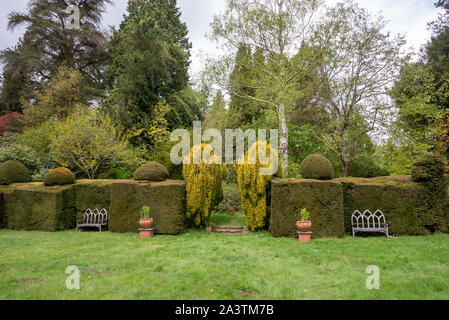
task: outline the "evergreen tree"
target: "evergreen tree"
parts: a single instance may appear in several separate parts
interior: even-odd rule
[[[3,84],[1,97],[2,109],[9,109],[14,108],[20,112],[21,106],[17,103],[21,89],[14,96],[9,88],[22,87],[32,85],[31,92],[42,89],[56,72],[59,66],[64,63],[70,68],[78,69],[83,75],[89,85],[83,89],[90,93],[91,98],[99,97],[104,81],[103,74],[108,61],[108,40],[106,36],[100,29],[101,16],[105,9],[105,5],[113,2],[109,0],[31,0],[28,6],[28,13],[13,12],[8,15],[8,30],[16,30],[19,26],[26,25],[26,31],[18,46],[4,50],[0,54],[1,62],[6,66],[3,78]],[[69,14],[65,12],[68,6],[78,6],[80,13],[80,29],[69,29],[66,25]],[[23,66],[19,75],[10,72],[18,66]],[[24,94],[24,98],[29,98],[29,94]]]
[[[118,30],[114,32],[111,45],[112,63],[108,71],[108,75],[111,80],[110,96],[104,104],[104,108],[111,114],[113,119],[125,130],[133,129],[135,133],[155,116],[154,108],[163,99],[171,103],[168,116],[173,122],[177,121],[184,122],[182,113],[197,113],[197,107],[191,105],[187,102],[192,92],[185,91],[181,93],[188,86],[188,72],[191,44],[187,37],[188,31],[186,25],[180,21],[181,14],[175,0],[133,0],[128,3],[128,13]],[[133,139],[134,143],[152,144],[153,143],[140,134]]]

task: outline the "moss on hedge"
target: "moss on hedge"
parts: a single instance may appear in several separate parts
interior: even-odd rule
[[[313,154],[306,157],[302,162],[300,168],[300,172],[302,177],[306,179],[310,179],[329,180],[334,178],[335,176],[334,170],[330,161],[324,156],[320,154]]]
[[[133,176],[134,180],[149,181],[159,182],[164,181],[169,178],[169,173],[167,169],[161,164],[157,162],[153,161],[145,164],[140,167],[135,171]]]
[[[44,179],[44,185],[49,186],[74,184],[75,182],[75,175],[69,169],[65,168],[61,167],[63,168],[57,168],[52,170],[47,173]]]
[[[0,185],[7,185],[15,183],[26,182],[31,181],[31,177],[29,171],[24,164],[19,161],[15,160],[10,160],[0,164]]]
[[[42,183],[30,184],[15,186],[13,191],[8,194],[8,198],[5,207],[5,214],[7,221],[7,228],[17,230],[32,230],[55,231],[73,228],[75,224],[74,197],[73,188],[70,186],[45,187]]]
[[[150,207],[150,217],[154,219],[155,234],[178,234],[184,230],[185,226],[186,182],[169,180],[163,182],[143,183],[128,181],[114,183],[111,188],[111,199],[109,225],[109,230],[113,232],[136,232],[139,228],[140,211],[142,206],[146,205]]]
[[[313,237],[343,237],[344,233],[343,214],[343,196],[341,183],[333,181],[305,180],[290,179],[273,179],[271,186],[271,217],[269,230],[273,236],[297,237],[297,232],[296,223],[299,219],[299,212],[302,208],[306,208],[311,212],[311,216]]]

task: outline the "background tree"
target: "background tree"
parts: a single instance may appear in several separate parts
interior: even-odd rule
[[[126,157],[126,143],[120,137],[113,123],[108,116],[98,112],[90,111],[86,112],[85,110],[71,114],[66,120],[57,122],[51,135],[51,154],[53,159],[62,166],[72,168],[83,173],[90,179],[94,179],[98,171],[102,166],[106,166],[118,162]]]
[[[305,77],[311,71],[319,56],[311,47],[307,46],[313,25],[312,20],[319,7],[319,1],[313,0],[296,1],[292,0],[253,0],[249,1],[237,0],[228,0],[225,12],[215,17],[211,25],[213,30],[211,38],[224,43],[224,47],[233,49],[220,59],[210,62],[208,72],[211,81],[229,92],[231,96],[254,101],[265,106],[264,117],[270,122],[274,122],[279,130],[280,140],[279,152],[282,158],[283,173],[287,173],[288,161],[288,110],[293,107],[295,101],[305,93],[298,86],[298,79]],[[256,75],[249,78],[231,75],[233,69],[239,71],[239,69],[251,70]],[[241,58],[234,64],[234,55],[240,49]],[[249,59],[250,52],[257,54],[256,58]]]
[[[179,20],[181,14],[175,0],[137,0],[128,2],[128,14],[122,22],[118,31],[114,32],[111,45],[112,55],[112,64],[108,71],[112,84],[109,99],[105,102],[104,107],[124,130],[138,130],[144,128],[146,123],[151,122],[156,116],[155,106],[163,99],[168,103],[170,109],[167,113],[167,119],[174,122],[168,126],[187,125],[199,113],[196,104],[187,102],[193,93],[187,89],[188,83],[188,70],[191,45],[187,37],[187,26]],[[132,143],[143,143],[149,146],[153,146],[153,141],[142,133],[139,139],[136,135]]]
[[[351,162],[359,156],[359,142],[362,137],[385,124],[390,115],[391,107],[385,96],[390,88],[394,83],[405,58],[400,53],[405,40],[399,36],[393,40],[388,33],[382,33],[386,23],[382,17],[374,19],[364,10],[351,2],[347,4],[339,4],[335,7],[328,10],[325,20],[320,26],[315,35],[315,43],[323,49],[324,55],[323,61],[317,69],[318,77],[321,84],[318,98],[320,103],[327,113],[329,120],[321,126],[318,136],[328,147],[340,157],[343,176],[349,176]]]
[[[21,111],[17,103],[19,97],[3,91],[15,86],[19,83],[33,86],[30,91],[39,91],[57,72],[58,66],[64,63],[70,68],[78,69],[85,79],[88,85],[83,88],[91,98],[96,98],[103,93],[97,90],[104,88],[104,79],[103,75],[109,59],[108,48],[108,38],[99,28],[101,16],[105,9],[105,5],[113,2],[109,0],[92,0],[88,1],[82,0],[34,0],[29,2],[27,13],[13,12],[9,14],[8,30],[13,30],[22,25],[26,25],[26,31],[18,46],[14,48],[3,50],[0,56],[2,62],[6,67],[6,74],[4,73],[2,96],[3,109],[12,104],[16,110]],[[80,29],[66,29],[66,22],[68,15],[65,8],[71,5],[76,5],[80,10]],[[16,74],[12,77],[10,72],[14,67],[22,64],[25,74],[21,75],[22,79]],[[28,94],[23,97],[29,98]]]
[[[34,102],[30,103],[24,99],[22,99],[24,116],[24,123],[29,127],[36,127],[51,119],[60,120],[64,119],[76,110],[76,108],[82,105],[87,105],[89,98],[83,94],[83,88],[85,84],[83,76],[78,70],[69,68],[63,65],[59,67],[56,75],[50,80],[49,87],[44,89],[43,93],[35,92],[36,97]]]

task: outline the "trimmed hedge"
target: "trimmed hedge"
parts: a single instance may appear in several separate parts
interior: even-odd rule
[[[43,184],[29,184],[16,187],[8,196],[5,208],[6,224],[9,229],[20,230],[32,230],[55,231],[69,229],[75,227],[74,195],[72,187],[44,187]]]
[[[157,162],[153,161],[145,164],[140,167],[135,171],[133,176],[134,180],[150,181],[159,182],[164,181],[169,178],[169,173],[167,169],[161,164]]]
[[[373,212],[379,209],[385,214],[386,220],[389,225],[390,233],[396,235],[424,235],[439,230],[447,233],[449,220],[448,211],[443,210],[447,203],[447,183],[445,179],[437,183],[442,188],[433,189],[427,184],[413,182],[410,176],[401,176],[399,177],[390,177],[367,179],[343,178],[337,180],[342,183],[344,196],[345,231],[351,233],[351,215],[356,210],[362,211],[369,210]]]
[[[329,180],[334,178],[335,176],[334,170],[330,161],[324,156],[320,154],[313,154],[308,156],[303,160],[301,164],[300,169],[301,176],[305,179],[310,179]]]
[[[344,237],[343,210],[343,195],[341,183],[333,181],[303,180],[295,179],[273,179],[271,186],[271,217],[269,231],[274,236],[297,237],[297,228],[295,224],[299,219],[299,212],[302,208],[306,208],[311,212],[311,216],[313,237]]]
[[[57,168],[52,170],[47,173],[44,179],[44,185],[49,186],[74,184],[75,182],[75,175],[69,169],[65,168],[61,167],[63,168]]]
[[[84,211],[89,208],[93,210],[93,209],[97,208],[100,210],[104,208],[109,211],[111,199],[111,187],[115,180],[78,180],[74,186],[74,196],[75,194],[74,204],[77,215],[77,219],[82,219]]]
[[[0,164],[0,185],[7,185],[15,183],[27,182],[31,181],[31,177],[29,171],[24,164],[19,161],[15,160],[10,160]]]
[[[430,181],[437,178],[437,179],[444,176],[446,168],[446,165],[443,157],[438,155],[426,155],[426,156],[417,161],[412,165],[411,172],[413,181],[420,182],[425,182]]]
[[[118,183],[114,183],[111,188],[111,200],[109,220],[109,230],[112,232],[135,232],[139,229],[140,209],[145,205],[150,207],[150,217],[154,219],[154,223],[155,233],[175,235],[183,231],[185,227],[186,193],[186,183],[182,181],[167,180],[167,181],[156,183],[141,183],[129,181]]]

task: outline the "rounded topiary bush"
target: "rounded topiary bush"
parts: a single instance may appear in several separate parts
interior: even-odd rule
[[[75,177],[74,175],[69,169],[65,168],[57,168],[52,170],[47,173],[44,179],[44,185],[48,186],[61,185],[74,184],[75,182]]]
[[[13,183],[26,182],[31,181],[31,177],[29,171],[25,165],[19,161],[15,160],[10,160],[0,164],[0,185],[8,185]]]
[[[418,182],[423,182],[432,180],[436,178],[442,177],[445,173],[445,162],[443,157],[435,154],[431,154],[423,157],[415,162],[412,166],[411,170],[412,180]]]
[[[305,179],[310,179],[329,180],[334,178],[335,176],[334,170],[330,161],[324,156],[320,154],[313,154],[306,157],[301,164],[300,169],[301,176]]]
[[[155,181],[157,182],[164,181],[169,178],[169,173],[165,166],[157,162],[150,162],[145,164],[140,167],[135,171],[133,176],[134,180]]]

